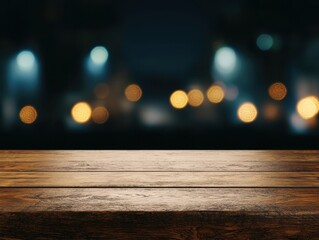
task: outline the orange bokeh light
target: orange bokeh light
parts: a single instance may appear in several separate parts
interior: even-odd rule
[[[204,96],[201,90],[197,89],[192,89],[192,90],[188,92],[188,101],[189,105],[194,106],[192,107],[197,107],[201,105],[202,104],[204,100]]]
[[[96,124],[101,124],[105,123],[108,119],[109,118],[109,114],[108,110],[104,107],[102,106],[98,106],[100,107],[97,107],[93,110],[92,114],[92,118],[93,122],[98,123]]]
[[[35,122],[37,118],[37,113],[36,109],[32,106],[30,105],[26,105],[28,106],[25,106],[20,110],[19,115],[21,122],[25,123],[26,124],[31,124]]]
[[[278,101],[282,100],[286,97],[287,93],[287,89],[285,85],[284,84],[280,82],[276,82],[271,85],[268,90],[269,96],[273,99]]]
[[[127,86],[125,90],[125,95],[128,100],[132,102],[136,102],[139,101],[142,96],[142,89],[136,84],[132,84],[128,86]]]
[[[208,89],[207,94],[208,100],[213,103],[219,103],[224,99],[225,93],[222,87],[218,85],[213,85]]]

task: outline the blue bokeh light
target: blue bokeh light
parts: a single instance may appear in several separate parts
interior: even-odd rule
[[[109,56],[109,54],[106,48],[102,46],[95,46],[91,51],[85,62],[86,70],[89,78],[92,79],[92,76],[96,81],[96,78],[101,78],[105,76],[106,71],[106,67]]]
[[[17,54],[15,58],[14,58],[9,62],[8,69],[7,82],[8,92],[21,95],[26,95],[30,96],[36,93],[39,89],[39,64],[35,55],[32,51],[28,50],[23,50]]]
[[[94,48],[93,48],[90,53],[90,57],[92,62],[97,65],[103,65],[107,62],[109,54],[106,48],[102,46],[98,46]]]
[[[274,44],[274,40],[272,36],[268,34],[262,34],[258,36],[256,43],[259,49],[263,51],[267,51],[271,49],[272,48]]]
[[[16,58],[16,62],[18,67],[21,71],[26,71],[24,72],[32,71],[35,66],[35,57],[33,53],[32,52],[28,50],[24,50],[18,54]]]
[[[221,74],[229,74],[233,72],[235,70],[237,62],[237,57],[235,52],[232,48],[228,47],[222,47],[216,51],[214,59],[214,66],[217,71]]]

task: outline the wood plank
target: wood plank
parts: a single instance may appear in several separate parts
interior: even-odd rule
[[[139,211],[143,212],[188,211],[210,211],[224,213],[234,212],[252,215],[260,215],[289,216],[291,217],[308,215],[315,216],[318,222],[319,210],[319,188],[205,188],[113,188],[15,188],[0,188],[0,213],[11,212],[11,213],[24,212],[75,212],[131,212]]]
[[[0,187],[319,187],[319,172],[280,172],[282,173],[274,172],[133,172],[129,173],[125,172],[0,172]]]
[[[0,239],[107,239],[296,239],[319,239],[319,151],[0,151]]]
[[[132,212],[23,212],[21,213],[0,213],[0,239],[110,239],[133,240],[161,240],[165,239],[182,240],[197,240],[201,239],[205,240],[209,239],[222,240],[234,240],[261,239],[265,240],[284,239],[294,239],[319,240],[319,222],[317,216],[288,217],[279,215],[275,216],[271,215],[248,215],[244,213],[222,212]]]
[[[143,150],[121,151],[66,151],[52,150],[34,151],[30,150],[18,151],[13,150],[7,151],[0,151],[0,171],[25,171],[29,172],[34,171],[135,171],[139,172],[144,171],[176,171],[247,171],[278,171],[287,172],[291,171],[314,172],[319,172],[319,151],[236,151],[221,151],[217,150],[189,151],[181,151],[151,150],[147,151]]]

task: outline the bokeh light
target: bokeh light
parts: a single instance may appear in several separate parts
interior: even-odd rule
[[[32,106],[30,105],[26,105],[28,106],[25,106],[20,110],[19,115],[21,122],[25,123],[26,124],[31,124],[35,122],[37,118],[37,113],[36,109]]]
[[[142,96],[142,89],[136,84],[130,84],[130,85],[126,87],[125,91],[125,95],[128,100],[132,102],[136,102],[139,101]]]
[[[74,121],[78,123],[86,123],[91,117],[92,112],[91,108],[89,104],[85,102],[78,102],[72,107],[71,114]]]
[[[290,125],[294,132],[297,133],[302,133],[306,131],[307,131],[308,127],[308,122],[303,119],[300,115],[295,112],[294,113],[290,115],[289,119]]]
[[[266,103],[263,109],[263,114],[265,119],[269,121],[271,121],[275,120],[279,118],[281,114],[281,109],[278,105],[270,103]]]
[[[274,43],[274,40],[272,36],[268,34],[262,34],[258,36],[256,43],[259,49],[263,51],[265,51],[269,50],[273,47]]]
[[[173,117],[170,111],[165,106],[158,102],[148,102],[148,103],[142,106],[139,110],[139,116],[142,123],[149,127],[153,127],[166,126],[172,123],[173,121]]]
[[[287,94],[287,90],[286,86],[282,83],[280,82],[276,82],[271,85],[268,90],[269,96],[273,99],[279,101],[284,99]]]
[[[107,60],[109,55],[108,52],[105,47],[101,46],[96,46],[98,47],[93,48],[90,53],[90,57],[93,63],[98,65],[102,65],[106,63]]]
[[[184,91],[180,90],[176,90],[178,91],[173,92],[170,97],[170,102],[173,107],[177,109],[181,109],[185,107],[187,107],[186,106],[188,102],[188,98],[187,94]]]
[[[225,99],[229,101],[233,101],[234,100],[238,97],[239,93],[238,87],[234,85],[229,85],[231,86],[227,86],[225,94]]]
[[[104,99],[108,96],[109,92],[109,86],[105,83],[101,83],[97,85],[96,85],[94,89],[94,93],[96,97],[96,98],[100,99]]]
[[[242,122],[246,123],[250,123],[254,121],[257,117],[258,113],[257,109],[253,103],[247,102],[245,103],[243,103],[238,109],[237,113],[238,117]]]
[[[225,93],[222,87],[218,85],[213,85],[208,89],[207,94],[208,100],[213,103],[219,103],[224,99]]]
[[[20,70],[27,71],[31,71],[33,69],[35,62],[35,57],[33,53],[30,51],[27,50],[23,51],[18,54],[16,59],[17,65],[20,69]]]
[[[197,89],[192,89],[192,90],[188,92],[188,101],[189,105],[194,106],[192,107],[197,107],[201,105],[202,104],[204,100],[204,96],[201,90]]]
[[[314,117],[315,117],[319,110],[319,105],[318,98],[314,96],[309,96],[300,100],[297,104],[297,111],[300,116],[304,119],[310,119]]]
[[[104,107],[102,106],[101,106],[94,108],[94,109],[92,113],[92,119],[94,123],[101,124],[105,123],[108,119],[109,118],[109,114],[108,110]]]
[[[228,73],[232,72],[235,68],[236,67],[237,57],[235,52],[232,48],[228,47],[223,47],[219,49],[218,49],[215,54],[214,63],[216,70],[221,73]]]
[[[39,67],[39,63],[36,57],[30,50],[25,50],[18,53],[15,58],[10,61],[8,65],[7,78],[6,80],[8,89],[8,94],[27,95],[32,96],[37,93],[40,89]]]

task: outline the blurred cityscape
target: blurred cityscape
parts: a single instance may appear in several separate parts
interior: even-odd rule
[[[67,1],[59,0],[11,0],[0,3],[0,87],[0,148],[62,149],[66,148],[87,149],[142,149],[153,148],[200,149],[299,148],[316,149],[319,145],[319,0],[256,0],[199,1],[175,0],[131,1],[125,0],[87,0]]]

